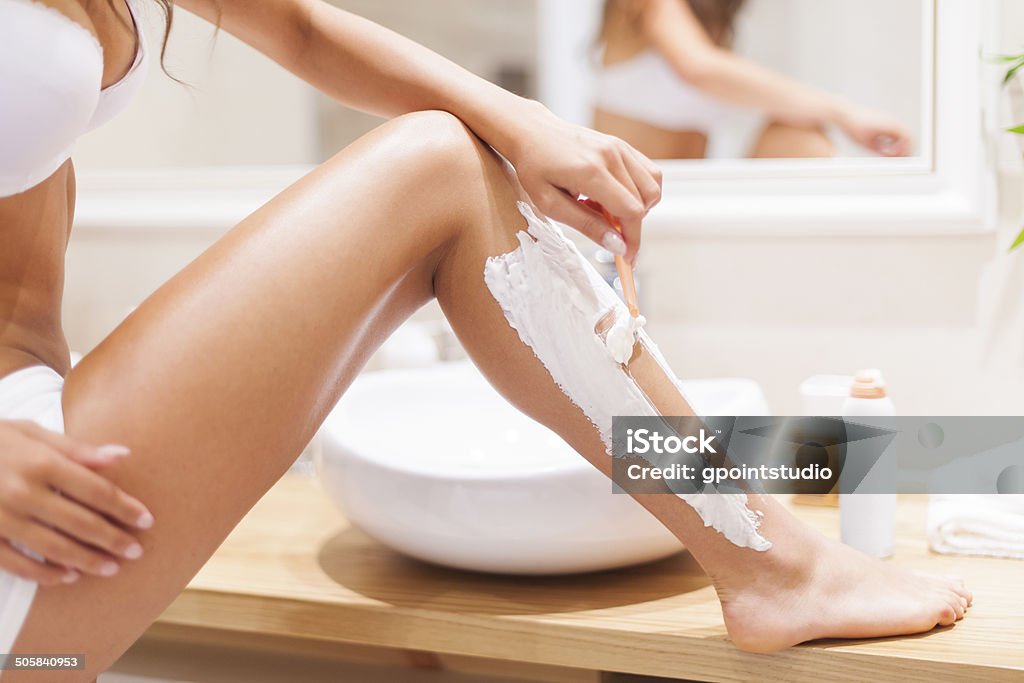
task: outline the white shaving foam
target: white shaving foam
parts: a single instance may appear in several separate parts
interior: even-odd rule
[[[608,331],[605,345],[613,359],[620,364],[626,364],[632,356],[639,331],[646,325],[646,320],[642,315],[637,317],[616,315],[616,321]]]
[[[518,232],[519,249],[487,261],[484,274],[486,285],[503,310],[508,322],[544,365],[554,381],[597,427],[609,456],[612,452],[612,424],[614,416],[659,416],[634,380],[620,367],[630,359],[635,341],[640,341],[682,392],[681,386],[657,348],[643,330],[643,318],[633,319],[623,303],[555,224],[538,217],[529,204],[519,202],[519,210],[528,222],[528,232]],[[697,512],[707,527],[713,527],[735,545],[763,551],[773,546],[758,533],[760,518],[748,507],[746,494],[677,494]],[[595,332],[596,325],[612,311],[616,319],[604,343]]]

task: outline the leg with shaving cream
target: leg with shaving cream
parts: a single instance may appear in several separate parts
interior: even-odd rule
[[[612,418],[616,415],[694,415],[693,411],[656,345],[557,227],[535,213],[528,203],[518,204],[527,226],[516,234],[515,248],[494,255],[494,243],[484,248],[490,256],[483,272],[488,291],[521,345],[510,344],[485,302],[468,326],[449,305],[446,309],[477,363],[499,389],[522,410],[559,432],[573,446],[609,477]],[[959,581],[903,571],[840,545],[801,524],[769,496],[721,495],[671,495],[648,493],[634,497],[679,537],[711,576],[722,601],[726,627],[736,644],[750,651],[772,651],[812,639],[827,637],[870,637],[921,632],[962,617],[971,596]],[[465,273],[458,267],[464,290],[472,289],[472,271]],[[490,358],[497,348],[503,348],[499,362]],[[443,264],[441,283],[451,274]],[[445,306],[445,288],[437,294]]]

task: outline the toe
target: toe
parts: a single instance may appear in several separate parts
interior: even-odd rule
[[[962,597],[955,593],[950,593],[947,598],[950,605],[954,610],[956,614],[956,619],[959,620],[963,618],[966,608],[966,601]]]
[[[969,590],[967,588],[962,578],[958,576],[949,576],[948,579],[950,588],[966,601],[966,605],[970,605],[973,600],[973,593]]]
[[[937,619],[938,626],[948,626],[954,624],[957,620],[957,612],[951,604],[947,604],[940,608]]]

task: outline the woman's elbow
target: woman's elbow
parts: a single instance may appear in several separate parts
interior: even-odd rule
[[[718,80],[720,61],[713,50],[699,50],[685,55],[676,60],[675,69],[680,77],[695,88],[705,90]]]

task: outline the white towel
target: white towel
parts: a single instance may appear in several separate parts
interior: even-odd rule
[[[37,366],[21,370],[0,378],[0,420],[11,419],[29,419],[52,431],[63,432],[63,416],[61,398],[64,379],[49,367]],[[0,571],[0,654],[9,653],[28,614],[36,592],[36,583]]]
[[[1024,495],[933,495],[930,500],[928,516],[928,538],[932,550],[940,553],[1024,559]]]

